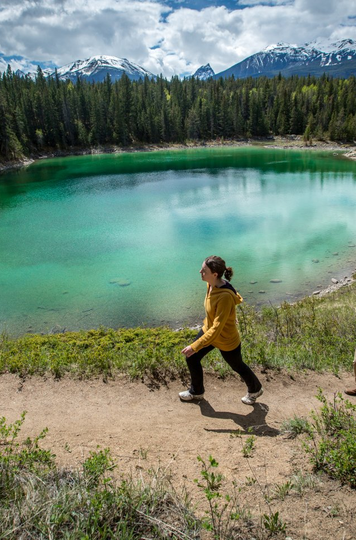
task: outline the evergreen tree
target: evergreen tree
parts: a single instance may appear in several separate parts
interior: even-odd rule
[[[22,154],[23,149],[13,129],[11,116],[8,110],[7,103],[1,91],[0,94],[0,155],[4,157],[7,160],[14,160],[19,158]]]

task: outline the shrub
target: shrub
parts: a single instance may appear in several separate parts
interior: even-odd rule
[[[306,445],[306,449],[310,456],[315,469],[324,471],[330,476],[350,485],[354,489],[356,486],[356,417],[355,419],[356,406],[343,398],[340,394],[336,394],[332,403],[329,403],[321,391],[319,391],[318,398],[322,404],[320,411],[312,413],[314,433],[311,435],[310,440]]]

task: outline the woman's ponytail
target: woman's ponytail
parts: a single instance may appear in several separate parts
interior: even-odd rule
[[[226,267],[224,274],[224,278],[228,281],[230,282],[233,275],[233,271],[232,267]]]

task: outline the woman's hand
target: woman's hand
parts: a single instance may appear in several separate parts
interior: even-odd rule
[[[191,346],[188,346],[183,349],[182,349],[181,353],[185,355],[188,358],[194,354],[194,351]]]

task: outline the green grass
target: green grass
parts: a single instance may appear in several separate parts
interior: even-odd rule
[[[83,377],[99,376],[111,377],[118,373],[125,373],[134,378],[142,376],[146,373],[163,377],[168,373],[179,373],[184,365],[180,352],[181,348],[188,342],[192,340],[194,334],[191,330],[176,332],[166,328],[144,329],[140,328],[116,330],[104,328],[95,330],[49,335],[26,335],[15,340],[3,336],[0,342],[0,372],[18,373],[23,376],[37,374],[41,375],[50,372],[56,377],[61,377],[66,374]]]
[[[116,330],[105,328],[93,330],[50,335],[26,335],[17,339],[11,339],[5,334],[0,337],[0,373],[17,373],[22,376],[51,374],[57,378],[67,375],[84,378],[101,376],[105,379],[122,373],[134,378],[147,377],[156,383],[178,377],[184,378],[187,372],[185,358],[180,352],[183,347],[193,341],[196,332],[190,329],[175,331],[168,328],[138,328]],[[244,360],[251,365],[260,365],[265,368],[284,369],[295,372],[304,369],[321,371],[328,370],[336,374],[343,369],[350,370],[350,365],[356,343],[356,288],[354,284],[322,298],[309,297],[295,304],[284,303],[279,307],[265,307],[260,311],[243,304],[237,311],[242,339]],[[217,350],[205,359],[205,368],[225,378],[230,372],[230,368],[222,359]]]

